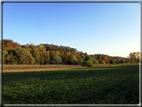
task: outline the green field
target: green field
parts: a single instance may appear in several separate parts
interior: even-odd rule
[[[127,66],[99,67],[94,67],[78,68],[62,70],[43,71],[21,72],[2,73],[2,100],[3,104],[138,104],[139,102],[139,67],[138,65],[134,65],[132,66]]]

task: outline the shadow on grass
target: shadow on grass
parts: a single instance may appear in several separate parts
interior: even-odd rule
[[[94,77],[100,77],[101,75],[102,79],[104,75],[105,77],[110,75],[119,74],[136,73],[133,70],[133,69],[138,67],[138,65],[135,65],[135,67],[133,66],[121,66],[113,67],[115,66],[111,67],[92,67],[76,68],[69,69],[57,70],[41,71],[34,71],[30,72],[32,71],[26,72],[28,71],[24,72],[16,72],[2,73],[2,77],[4,81],[18,80],[22,80],[34,78],[50,80],[66,79],[81,78],[92,77],[96,76]],[[131,71],[132,69],[132,73]]]
[[[4,102],[5,104],[12,103],[22,103],[27,104],[25,103],[38,104],[44,104],[48,103],[52,104],[64,104],[62,103],[71,104],[76,104],[74,103],[83,104],[117,104],[138,103],[138,66],[119,66],[115,67],[94,67],[78,68],[62,70],[44,71],[26,72],[4,73],[2,75],[2,79],[4,88],[9,88],[5,90],[3,90],[3,96]],[[17,83],[18,81],[20,85],[18,87]],[[20,87],[23,86],[23,88]],[[42,80],[44,81],[39,81]],[[65,97],[66,99],[63,98]]]

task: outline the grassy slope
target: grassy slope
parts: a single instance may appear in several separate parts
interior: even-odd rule
[[[3,104],[138,104],[139,102],[138,97],[139,99],[139,68],[138,64],[133,66],[102,67],[82,68],[77,68],[65,70],[42,71],[30,72],[23,72],[7,73],[3,73],[2,76],[3,83],[2,85],[3,90],[2,92]]]

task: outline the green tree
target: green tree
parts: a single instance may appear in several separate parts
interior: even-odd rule
[[[78,64],[83,65],[84,63],[84,62],[83,58],[79,57],[78,60]]]
[[[18,60],[17,55],[15,51],[15,49],[13,50],[8,50],[8,52],[10,56],[10,60],[8,60],[7,59],[6,64],[18,64]]]
[[[54,58],[56,62],[56,64],[60,64],[62,61],[61,57],[59,55],[55,54],[54,57]]]
[[[105,64],[105,62],[106,61],[102,60],[101,64]]]
[[[44,64],[49,64],[50,62],[50,58],[49,51],[43,51],[42,55],[44,58]]]
[[[3,64],[11,64],[8,62],[11,62],[11,54],[10,56],[7,50],[3,50]]]
[[[44,65],[44,59],[43,52],[41,51],[39,51],[40,55],[40,59],[39,57],[40,61],[41,66],[43,63]]]
[[[34,60],[35,62],[34,58],[33,58],[31,53],[29,53],[31,52],[23,48],[16,48],[16,50],[15,50],[18,57],[18,64],[34,64]]]
[[[31,53],[35,60],[35,64],[40,64],[40,54],[38,50],[33,49],[31,52]]]
[[[97,59],[100,64],[102,63],[102,58],[100,54],[97,54]]]
[[[97,64],[99,62],[95,59],[97,58],[93,58],[94,65],[95,64]]]
[[[85,55],[81,55],[81,57],[83,60],[84,63],[85,61]]]
[[[111,61],[111,64],[115,64],[115,62],[113,58]]]
[[[56,55],[52,55],[50,62],[51,60],[51,64],[60,64],[62,61],[61,57],[59,55],[55,54]]]
[[[69,62],[74,65],[77,64],[77,59],[75,55],[74,55],[70,57],[70,61]]]
[[[94,66],[91,60],[87,60],[86,62],[85,60],[85,66],[89,67],[93,67]]]
[[[7,50],[3,50],[3,64],[5,64],[5,58],[8,54]]]
[[[90,60],[93,64],[93,58],[89,55],[88,54],[85,58],[85,62],[86,61]]]

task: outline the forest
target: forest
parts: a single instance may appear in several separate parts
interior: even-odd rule
[[[118,56],[111,56],[102,54],[98,54],[88,55],[87,52],[78,51],[77,49],[66,46],[60,46],[52,44],[41,44],[37,45],[31,44],[22,45],[10,39],[3,39],[2,42],[2,64],[27,64],[36,65],[55,64],[62,64],[67,65],[65,64],[72,65],[80,65],[85,66],[85,65],[89,66],[93,66],[95,64],[110,64],[129,63],[135,63],[139,62],[140,52],[131,52],[128,56],[128,58],[126,58]],[[142,58],[142,57],[140,58],[141,60]]]

